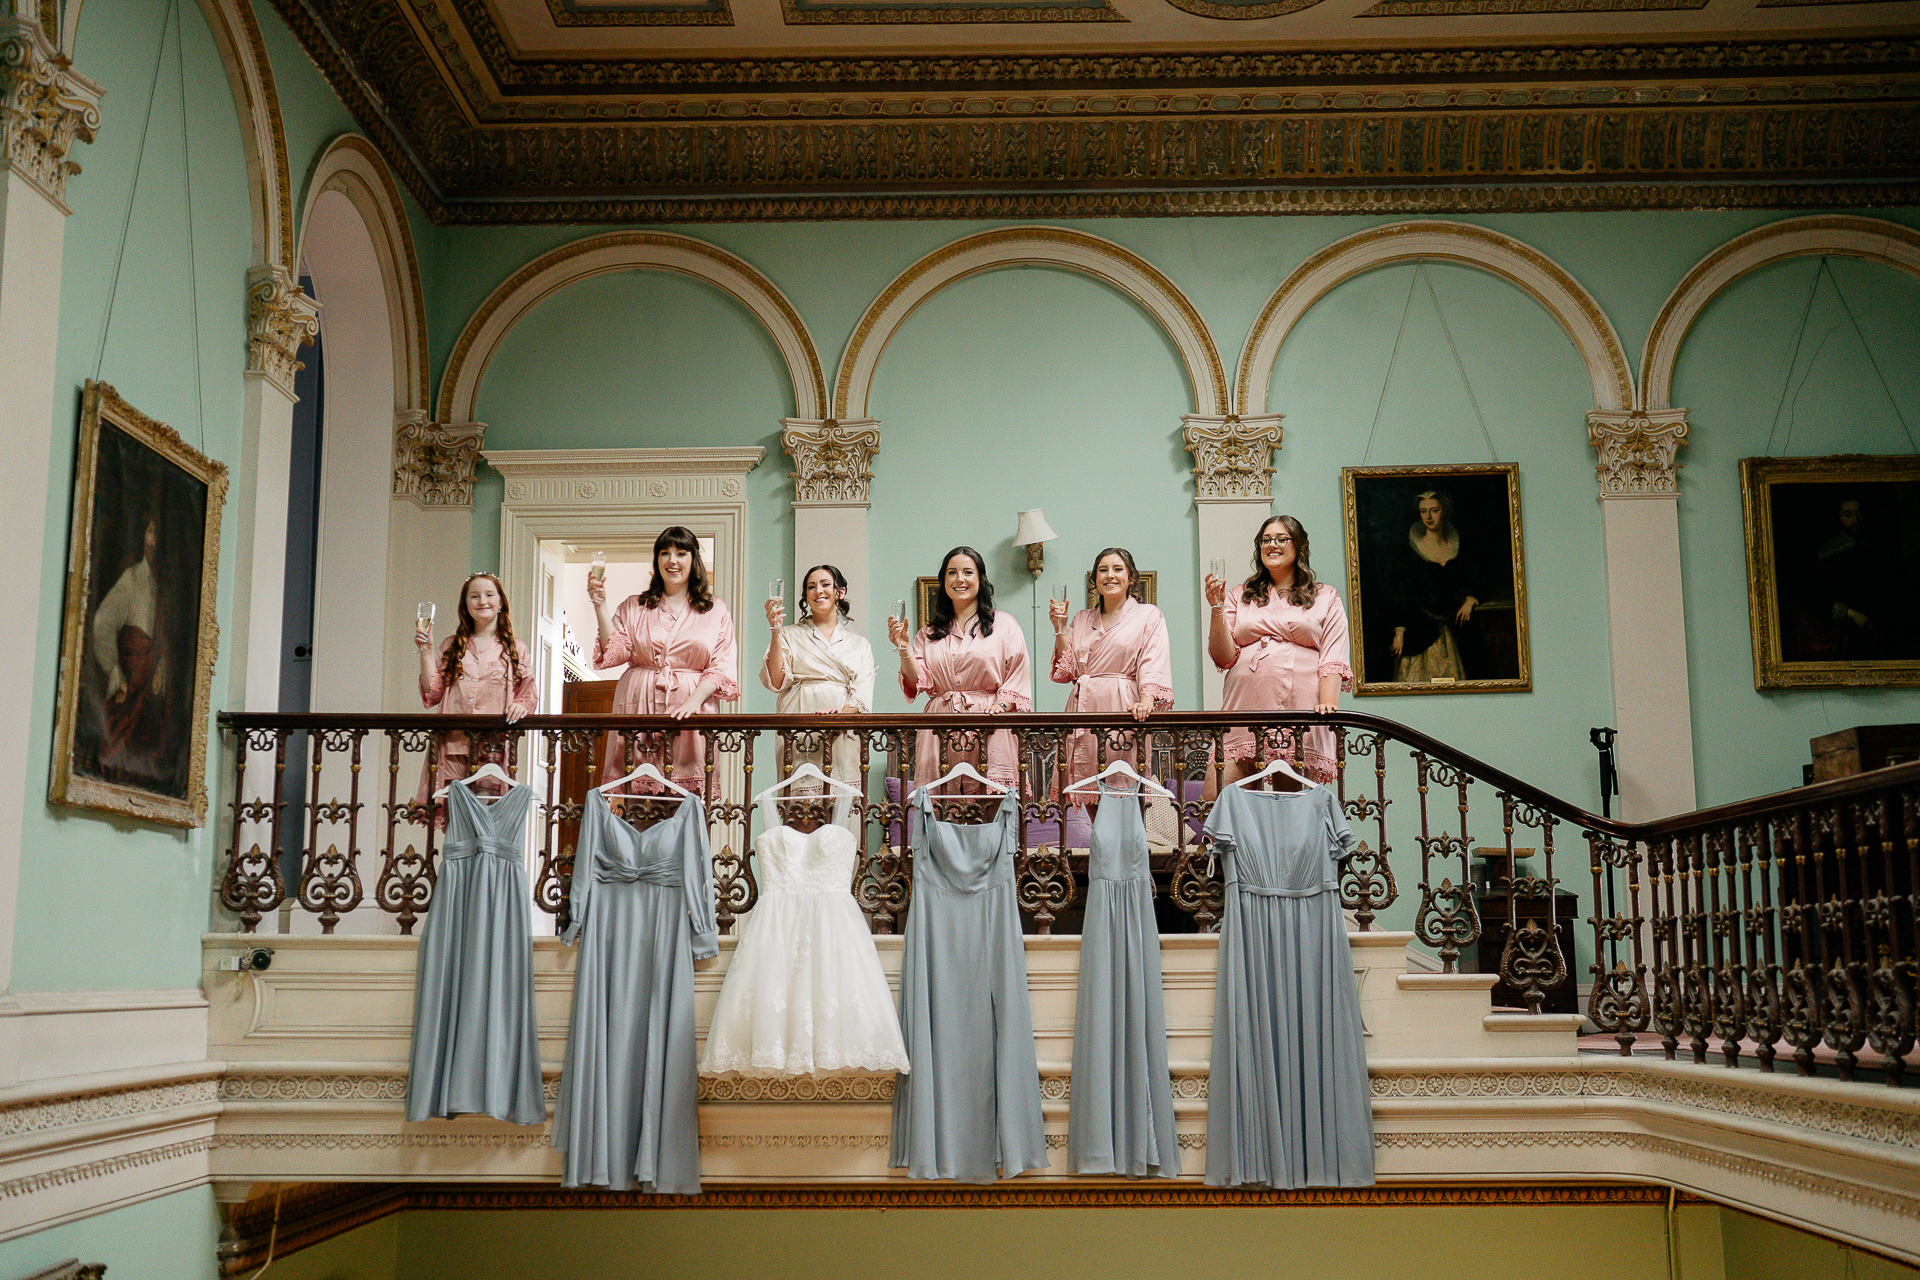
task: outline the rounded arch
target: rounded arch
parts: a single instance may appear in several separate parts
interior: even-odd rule
[[[1148,262],[1118,244],[1077,230],[1029,225],[969,235],[927,255],[903,272],[879,295],[862,316],[839,367],[834,398],[834,416],[841,420],[867,418],[872,380],[885,347],[909,315],[936,292],[970,275],[1017,266],[1049,266],[1086,274],[1114,288],[1146,310],[1174,342],[1188,373],[1196,414],[1215,417],[1225,412],[1227,389],[1222,362],[1206,325],[1185,295]]]
[[[1401,222],[1368,229],[1333,243],[1307,259],[1279,287],[1260,312],[1243,349],[1236,377],[1236,411],[1242,414],[1265,413],[1273,367],[1288,333],[1317,301],[1339,285],[1365,272],[1401,263],[1423,260],[1447,262],[1483,270],[1521,289],[1552,314],[1578,350],[1590,379],[1596,409],[1625,410],[1633,408],[1633,378],[1623,347],[1608,318],[1588,292],[1563,267],[1519,240],[1475,225],[1441,221]]]
[[[271,66],[258,22],[246,0],[200,0],[200,7],[226,67],[245,145],[254,213],[254,262],[279,267],[295,276],[296,262],[288,160],[282,117]]]
[[[473,422],[479,389],[490,361],[510,329],[540,301],[575,282],[604,273],[635,270],[659,270],[688,276],[716,287],[749,309],[765,326],[783,356],[792,385],[796,418],[822,418],[826,399],[824,374],[811,337],[793,305],[769,279],[742,259],[712,244],[672,233],[620,232],[586,238],[552,251],[526,265],[498,287],[472,315],[456,343],[441,382],[438,419],[444,422]]]
[[[1920,278],[1920,231],[1881,219],[1841,215],[1821,215],[1778,221],[1736,237],[1702,259],[1683,279],[1663,305],[1650,330],[1639,373],[1643,408],[1660,409],[1670,408],[1671,387],[1678,354],[1694,322],[1709,301],[1736,280],[1765,266],[1799,257],[1821,255],[1845,256],[1878,262]]]
[[[246,152],[253,217],[255,263],[280,267],[292,274],[295,264],[290,182],[283,123],[270,61],[256,16],[246,0],[199,0],[199,6],[228,74]],[[40,7],[47,34],[68,58],[75,58],[83,0],[70,0],[56,18],[54,7],[43,2]]]
[[[428,410],[429,402],[425,309],[415,246],[402,200],[387,163],[369,141],[357,135],[340,135],[323,147],[310,172],[300,223],[302,256],[316,203],[324,192],[339,192],[353,205],[364,222],[373,243],[385,290],[393,346],[394,410]]]

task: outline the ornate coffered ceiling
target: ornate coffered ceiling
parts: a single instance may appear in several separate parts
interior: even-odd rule
[[[1914,203],[1920,194],[1920,15],[1912,3],[1783,4],[1757,0],[493,0],[272,0],[435,220],[459,223],[1353,211],[1859,205]]]

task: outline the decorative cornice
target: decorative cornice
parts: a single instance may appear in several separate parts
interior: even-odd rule
[[[1678,451],[1688,437],[1687,409],[1673,409],[1588,412],[1589,440],[1598,453],[1599,496],[1603,499],[1677,497]]]
[[[1397,216],[1570,212],[1905,208],[1920,203],[1920,182],[1783,182],[1542,184],[1518,183],[1426,187],[1401,185],[1304,186],[1254,190],[1215,187],[1181,191],[1101,192],[1047,191],[906,194],[769,194],[527,201],[482,199],[450,201],[438,207],[441,225],[598,225],[627,222],[719,223],[809,221],[950,220],[1124,217],[1239,217],[1268,215]]]
[[[545,0],[549,18],[556,27],[599,27],[707,25],[732,26],[734,21],[728,0],[707,0],[703,3],[656,5],[628,8],[577,5],[568,0]]]
[[[1272,414],[1242,416],[1231,414],[1216,418],[1189,415],[1184,417],[1183,442],[1195,458],[1196,498],[1201,501],[1213,499],[1271,499],[1272,453],[1283,444],[1282,415]]]
[[[12,17],[0,21],[0,139],[4,144],[0,162],[26,180],[66,214],[64,199],[67,178],[82,168],[68,156],[77,142],[91,143],[101,118],[99,104],[104,88],[73,71],[37,23]]]
[[[305,293],[286,268],[276,265],[257,265],[248,270],[248,372],[264,375],[290,398],[294,397],[294,375],[305,366],[298,358],[299,349],[317,335],[319,328],[319,304]]]
[[[1220,20],[1253,20],[1295,13],[1319,4],[1322,0],[1266,0],[1254,3],[1218,3],[1214,0],[1167,0],[1176,8],[1195,15]]]
[[[859,419],[844,423],[831,419],[822,420],[782,419],[781,445],[798,469],[789,474],[794,481],[794,505],[824,504],[837,505],[868,504],[872,458],[878,453],[881,439],[877,419]]]
[[[1381,0],[1356,16],[1366,18],[1501,15],[1583,12],[1665,12],[1704,9],[1710,0]]]
[[[486,427],[483,423],[439,423],[427,421],[422,411],[404,411],[395,418],[393,496],[409,498],[424,509],[471,508],[474,472],[480,459]]]
[[[449,0],[492,78],[506,94],[601,93],[650,88],[692,94],[758,88],[815,93],[837,86],[896,89],[957,87],[990,92],[1140,88],[1160,93],[1181,88],[1268,84],[1315,85],[1431,81],[1437,78],[1533,80],[1601,75],[1661,79],[1757,72],[1770,76],[1906,69],[1920,59],[1920,40],[1910,36],[1864,39],[1630,42],[1437,48],[1238,50],[1220,53],[1154,49],[1123,53],[1002,53],[978,55],[820,56],[624,59],[517,59],[483,0]],[[395,0],[328,0],[372,8]]]
[[[517,60],[481,0],[410,0],[273,0],[297,36],[434,221],[461,225],[859,219],[1413,213],[1911,205],[1920,183],[1886,178],[1920,170],[1920,113],[1910,92],[1920,43],[1910,39],[1628,45],[1624,47],[971,57]]]
[[[950,26],[959,23],[1074,23],[1123,22],[1129,21],[1104,0],[1091,3],[1024,3],[1020,0],[994,0],[988,3],[953,4],[933,2],[907,3],[835,3],[831,0],[781,0],[782,17],[785,24],[928,25]]]

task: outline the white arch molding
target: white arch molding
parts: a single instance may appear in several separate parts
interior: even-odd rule
[[[345,197],[358,212],[371,238],[385,294],[393,357],[393,406],[396,413],[428,410],[429,398],[425,310],[415,245],[400,194],[387,163],[368,140],[355,134],[339,135],[323,147],[310,172],[300,221],[301,247],[295,260],[304,260],[316,203],[323,193],[336,192]]]
[[[1224,413],[1228,395],[1223,366],[1214,342],[1196,308],[1166,276],[1141,257],[1113,242],[1072,229],[1028,225],[973,234],[928,254],[899,275],[868,308],[858,324],[838,369],[834,399],[834,416],[841,421],[867,419],[872,380],[886,346],[908,316],[935,293],[969,276],[1003,268],[1041,266],[1073,271],[1094,278],[1122,293],[1155,319],[1175,345],[1186,368],[1196,415],[1214,417]]]
[[[826,400],[824,376],[817,352],[803,321],[788,299],[769,279],[744,260],[716,246],[685,236],[660,232],[618,232],[587,238],[558,248],[527,264],[494,291],[471,317],[456,344],[442,380],[437,419],[443,423],[474,422],[478,395],[488,365],[512,327],[542,300],[576,282],[613,271],[658,270],[687,276],[714,286],[744,306],[762,322],[781,353],[792,384],[796,418],[819,419]]]
[[[1273,368],[1287,335],[1313,305],[1339,285],[1363,273],[1398,264],[1425,260],[1452,263],[1488,272],[1528,294],[1555,318],[1576,348],[1587,371],[1597,410],[1624,410],[1633,407],[1633,377],[1624,349],[1609,319],[1589,293],[1563,267],[1521,241],[1476,225],[1441,221],[1399,222],[1362,231],[1329,245],[1303,262],[1270,297],[1250,332],[1240,358],[1235,387],[1235,409],[1242,414],[1265,414]]]
[[[1673,374],[1681,347],[1701,311],[1720,292],[1745,275],[1772,264],[1806,256],[1843,256],[1879,263],[1920,278],[1920,231],[1885,220],[1845,215],[1820,215],[1780,221],[1745,233],[1713,251],[1692,268],[1668,298],[1651,327],[1643,355],[1640,376],[1642,404],[1648,410],[1670,409]]]

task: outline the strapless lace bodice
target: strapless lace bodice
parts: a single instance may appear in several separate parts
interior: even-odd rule
[[[759,858],[758,873],[763,894],[849,893],[856,864],[856,849],[853,834],[839,825],[825,824],[811,833],[802,833],[787,826],[776,827],[757,837],[754,848]]]

